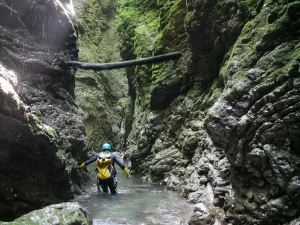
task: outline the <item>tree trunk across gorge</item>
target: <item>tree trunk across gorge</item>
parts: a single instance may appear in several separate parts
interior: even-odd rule
[[[67,64],[78,68],[87,70],[90,69],[97,71],[102,70],[107,70],[116,69],[134,66],[147,64],[158,63],[171,60],[175,60],[179,58],[180,58],[181,54],[180,52],[171,52],[173,53],[169,53],[161,55],[153,56],[151,57],[132,60],[120,62],[104,63],[87,63],[76,61],[68,61]]]

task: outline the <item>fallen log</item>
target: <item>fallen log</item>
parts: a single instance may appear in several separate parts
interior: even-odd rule
[[[171,60],[175,60],[179,58],[180,58],[181,54],[180,52],[171,52],[173,53],[169,53],[161,55],[153,56],[151,57],[132,60],[120,62],[104,63],[87,63],[76,61],[68,61],[67,64],[78,68],[87,70],[89,69],[97,71],[102,70],[109,70],[122,68],[134,66],[139,65],[158,63]]]

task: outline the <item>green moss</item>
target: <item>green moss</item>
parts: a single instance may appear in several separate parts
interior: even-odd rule
[[[80,51],[79,52],[79,58],[81,61],[96,62],[111,62],[113,54],[113,50],[112,45],[109,45],[110,43],[105,47],[103,46],[99,50],[99,46],[103,40],[104,32],[110,32],[109,28],[111,27],[110,20],[113,20],[115,18],[111,18],[116,12],[116,7],[119,3],[118,4],[119,0],[102,0],[101,2],[94,0],[86,0],[83,4],[79,4],[75,6],[77,16],[77,20],[79,29],[79,36],[78,43]],[[112,38],[111,37],[112,41],[116,38]]]
[[[289,75],[290,76],[296,76],[300,75],[299,69],[300,59],[300,45],[298,44],[294,49],[294,50],[288,47],[283,49],[278,49],[278,51],[274,51],[273,54],[269,54],[276,59],[278,60],[274,60],[275,64],[275,66],[280,68],[273,69],[273,67],[268,71],[267,72],[268,76],[266,78],[263,82],[266,83],[272,82],[276,82],[276,79],[285,76]],[[278,62],[279,64],[275,63]]]
[[[122,41],[123,49],[122,51],[127,54],[131,51],[133,53],[131,58],[142,58],[151,56],[153,52],[154,45],[159,37],[159,12],[157,9],[156,1],[148,1],[146,2],[138,0],[128,0],[124,1],[120,8],[119,12],[118,21],[118,31],[121,37]],[[138,97],[147,100],[142,103],[145,106],[149,99],[149,93],[151,82],[151,71],[149,66],[140,66],[135,68],[134,75],[134,84],[137,91]]]
[[[149,1],[145,4],[144,2],[137,0],[128,0],[124,1],[119,10],[118,21],[118,31],[123,41],[124,48],[127,52],[129,51],[133,51],[136,58],[143,57],[151,55],[152,50],[152,46],[158,33],[159,22],[159,18],[158,11],[154,9],[156,9],[156,1]]]
[[[177,11],[177,12],[172,19],[171,19],[162,32],[162,36],[161,40],[163,43],[163,45],[172,49],[173,49],[182,42],[182,38],[179,36],[186,32],[185,31],[184,28],[184,24],[182,20],[178,20],[178,18],[182,18],[184,17],[186,12],[185,9],[181,9],[183,10]]]
[[[123,43],[128,45],[129,48],[124,48],[127,50],[131,48],[136,58],[150,56],[152,53],[157,54],[161,54],[167,48],[174,49],[176,45],[182,42],[182,37],[179,35],[185,32],[184,27],[184,19],[186,12],[186,2],[183,0],[178,0],[173,2],[165,1],[157,1],[159,2],[152,1],[145,3],[138,0],[128,0],[123,2],[123,4],[120,9],[118,28],[120,32],[121,36],[124,41]],[[165,67],[155,66],[152,69],[152,85],[156,85],[167,73],[163,70],[168,70],[169,66]],[[137,77],[142,75],[136,73]],[[167,50],[168,53],[171,50]]]
[[[193,111],[197,111],[196,112],[200,110],[203,111],[207,109],[208,107],[212,106],[214,102],[215,102],[222,92],[222,90],[223,88],[219,79],[216,79],[213,84],[211,88],[212,89],[206,90],[207,91],[201,90],[195,91],[195,93],[192,98],[193,100],[194,98],[193,107]]]
[[[240,9],[246,11],[250,10],[248,9],[250,8],[254,8],[252,9],[258,10],[263,6],[261,5],[265,2],[262,0],[242,0],[237,2]]]
[[[136,56],[136,57],[140,58],[141,57],[148,57],[152,54],[153,46],[156,40],[158,33],[159,22],[157,12],[153,11],[150,11],[150,12],[143,15],[143,23],[142,23],[134,29],[134,36],[132,39],[134,43],[134,52]]]
[[[183,0],[177,0],[174,5],[170,8],[170,10],[165,19],[166,20],[168,21],[162,31],[162,35],[160,41],[161,41],[163,46],[167,49],[175,50],[178,45],[186,39],[185,32],[184,22],[187,11],[186,8],[186,2]]]
[[[168,22],[157,38],[154,47],[155,54],[160,54],[176,50],[181,43],[188,43],[184,41],[188,38],[185,35],[184,20],[186,13],[186,5],[185,1],[179,0],[174,3],[174,4],[170,9],[165,19],[169,21]],[[168,62],[168,63],[153,65],[152,68],[152,86],[157,86],[163,81],[169,78],[173,74],[174,70],[173,68],[174,62]]]
[[[158,55],[163,53],[164,51],[165,46],[163,44],[161,40],[162,36],[162,35],[161,31],[160,34],[159,32],[156,38],[156,41],[153,46],[153,51],[155,55]]]
[[[165,63],[166,64],[157,64],[152,66],[152,85],[154,86],[158,84],[165,79],[166,75],[166,72],[169,67],[170,62],[169,64]]]
[[[247,70],[263,60],[268,61],[264,55],[267,52],[276,47],[276,39],[282,38],[286,34],[293,32],[292,30],[289,30],[290,24],[296,11],[297,11],[300,6],[299,2],[294,2],[284,6],[285,7],[279,7],[284,1],[271,5],[270,1],[268,7],[264,7],[260,14],[246,24],[239,38],[233,47],[229,58],[220,71],[220,78],[223,83],[226,84],[227,80],[236,72],[234,68],[238,66],[240,69]],[[278,51],[274,51],[275,56],[271,55],[267,57],[280,58],[280,60],[274,60],[277,61],[286,62],[290,54],[286,54],[285,49]],[[271,21],[268,18],[270,14],[276,12],[276,18]],[[244,1],[245,4],[249,4],[254,1]],[[279,65],[273,65],[273,69],[279,67]]]
[[[297,60],[300,56],[300,43],[299,43],[295,46],[294,50],[293,55],[292,53],[293,58],[297,58]]]
[[[119,32],[123,33],[123,32],[132,30],[134,27],[138,25],[139,19],[142,12],[137,8],[135,7],[128,6],[126,7],[121,7],[119,11],[118,18],[118,24],[117,22],[118,30]],[[130,32],[130,34],[132,33],[134,32]]]

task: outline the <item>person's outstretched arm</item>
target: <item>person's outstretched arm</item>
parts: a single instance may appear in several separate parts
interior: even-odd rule
[[[90,164],[91,163],[97,160],[98,156],[97,154],[95,155],[91,158],[80,165],[79,168],[83,168]]]
[[[112,154],[112,160],[118,164],[123,171],[127,177],[128,178],[130,178],[130,174],[128,169],[125,165],[123,161],[122,161],[118,155],[114,154]]]

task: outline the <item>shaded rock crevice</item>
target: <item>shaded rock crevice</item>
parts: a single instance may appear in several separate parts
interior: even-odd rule
[[[124,135],[125,114],[127,99],[128,84],[124,69],[107,71],[89,71],[79,69],[76,73],[76,86],[75,91],[76,101],[83,116],[86,130],[88,143],[90,152],[100,150],[103,143],[111,143],[116,150],[121,149],[124,145],[121,140]],[[78,28],[79,37],[78,41],[79,51],[79,61],[94,63],[105,63],[121,61],[119,50],[119,40],[116,25],[116,20],[117,8],[119,4],[119,0],[107,1],[84,0],[86,1],[74,1],[77,20],[79,29]]]

